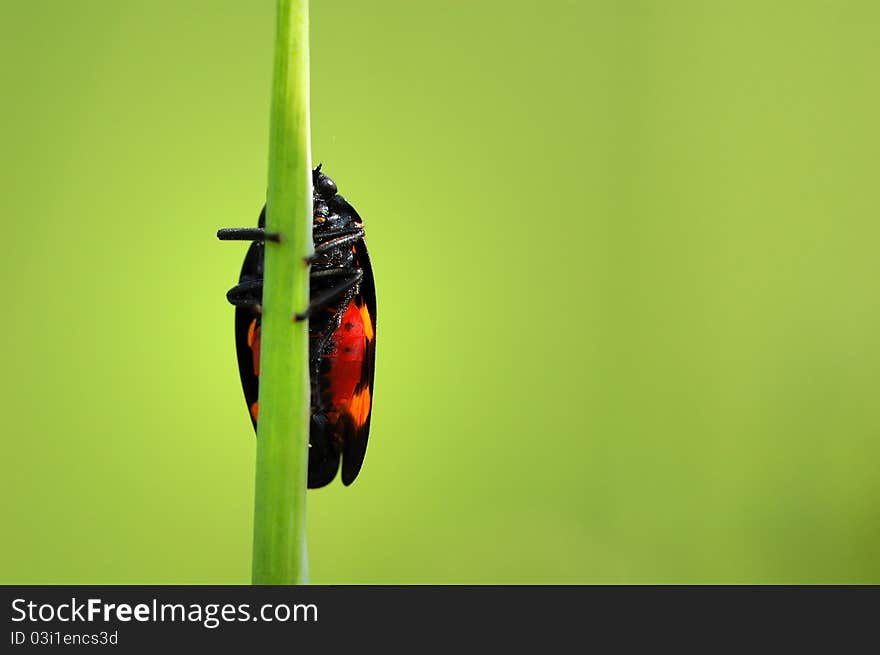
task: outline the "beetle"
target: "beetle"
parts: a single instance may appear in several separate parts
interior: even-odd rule
[[[309,343],[310,413],[308,488],[318,488],[331,483],[341,465],[341,482],[347,486],[355,480],[362,466],[367,446],[373,402],[376,326],[376,298],[373,272],[365,241],[363,221],[352,205],[341,196],[334,181],[322,172],[320,165],[312,171],[314,253],[306,259],[310,266],[310,301],[306,310],[292,317],[296,321],[308,320]],[[244,259],[238,283],[227,292],[227,299],[235,308],[235,339],[239,371],[247,408],[256,432],[259,410],[258,399],[264,254],[266,243],[280,240],[279,236],[265,230],[266,206],[260,213],[257,228],[227,228],[217,231],[218,239],[252,241]]]

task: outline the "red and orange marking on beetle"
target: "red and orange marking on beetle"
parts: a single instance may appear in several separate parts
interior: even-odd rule
[[[314,215],[313,220],[314,255],[310,259],[310,306],[294,320],[309,320],[311,403],[308,487],[322,487],[332,481],[341,465],[343,485],[351,485],[361,469],[367,445],[372,407],[375,355],[376,321],[376,300],[373,273],[364,238],[363,221],[352,206],[338,193],[336,185],[318,166],[313,172]],[[265,206],[255,228],[232,228],[218,231],[219,239],[253,241],[245,257],[238,284],[227,293],[227,298],[235,307],[235,335],[240,377],[247,407],[256,430],[259,411],[258,400],[264,243],[279,238],[265,231]]]

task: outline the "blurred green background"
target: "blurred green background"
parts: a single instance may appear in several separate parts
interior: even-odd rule
[[[878,200],[880,7],[876,2],[514,2],[458,0],[443,3],[315,1],[312,6],[312,151],[366,220],[379,291],[378,364],[371,445],[358,482],[310,492],[308,511],[313,583],[880,582],[880,337]],[[272,1],[3,2],[0,17],[3,341],[0,583],[249,583],[255,443],[239,387],[226,291],[236,280],[245,245],[216,242],[217,227],[254,224],[265,193],[274,5]]]

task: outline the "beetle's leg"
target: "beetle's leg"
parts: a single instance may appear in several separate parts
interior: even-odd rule
[[[328,307],[332,302],[352,289],[360,282],[363,276],[363,271],[358,268],[354,271],[343,269],[329,269],[311,272],[311,278],[325,278],[338,277],[342,279],[339,283],[312,299],[304,313],[296,314],[294,318],[297,321],[305,320],[315,312]],[[256,306],[261,304],[262,300],[263,278],[257,278],[243,281],[230,289],[227,293],[227,299],[233,306]]]
[[[360,234],[361,238],[364,234],[364,229],[360,226],[355,225],[351,226],[333,229],[326,229],[316,236],[324,242],[325,242],[332,238],[355,234]]]
[[[239,307],[252,307],[261,305],[262,301],[263,278],[257,278],[243,281],[230,289],[226,295],[228,302],[234,306]]]
[[[333,238],[319,243],[315,246],[314,253],[310,256],[306,258],[306,263],[311,264],[316,260],[319,255],[335,247],[349,243],[353,243],[363,238],[365,233],[362,228],[356,228],[352,231],[348,230],[340,230],[329,233]]]
[[[312,279],[323,277],[339,277],[343,279],[334,286],[313,298],[304,312],[295,315],[294,320],[299,322],[307,319],[315,312],[326,308],[334,301],[354,289],[363,277],[363,272],[360,268],[353,271],[349,269],[329,269],[310,273]]]
[[[217,235],[218,239],[223,240],[252,241],[269,241],[276,242],[280,241],[280,234],[276,233],[267,233],[264,228],[256,227],[258,228],[226,228],[218,230]]]

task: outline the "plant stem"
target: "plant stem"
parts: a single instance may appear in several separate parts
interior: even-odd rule
[[[306,584],[308,575],[306,547],[306,507],[309,419],[308,321],[295,322],[291,318],[307,306],[309,297],[309,271],[304,259],[312,252],[312,195],[309,96],[308,0],[278,0],[270,126],[266,230],[282,235],[280,243],[266,242],[263,292],[258,431],[256,465],[253,562],[253,584]]]

